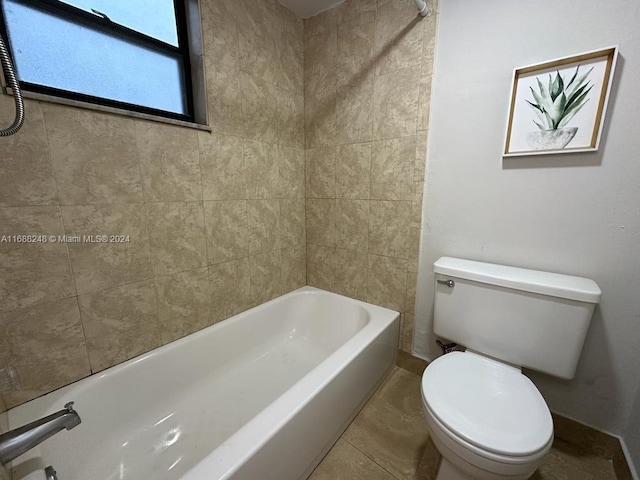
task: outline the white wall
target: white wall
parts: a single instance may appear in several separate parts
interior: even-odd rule
[[[433,262],[442,255],[447,255],[583,276],[594,279],[603,291],[602,302],[596,310],[575,379],[567,382],[542,375],[531,375],[554,411],[610,433],[621,434],[625,431],[639,383],[640,345],[640,128],[640,3],[635,0],[582,1],[542,0],[533,3],[502,0],[441,0],[440,7],[422,236],[414,353],[430,360],[439,353],[432,336]],[[621,48],[600,149],[597,153],[502,158],[511,82],[514,68],[615,45]]]

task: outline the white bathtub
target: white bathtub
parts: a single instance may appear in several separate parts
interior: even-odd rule
[[[308,476],[394,365],[399,313],[306,286],[201,331],[9,411],[9,424],[12,429],[60,409],[70,400],[82,418],[81,425],[69,431],[64,430],[13,462],[14,480],[43,480],[45,466],[52,464],[61,480],[206,480],[303,479]]]

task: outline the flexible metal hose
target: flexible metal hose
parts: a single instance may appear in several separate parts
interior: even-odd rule
[[[11,89],[13,93],[16,109],[16,113],[14,121],[12,125],[4,129],[0,129],[0,137],[9,136],[15,134],[22,126],[24,122],[25,111],[23,98],[7,48],[1,36],[0,37],[0,63],[8,85]]]

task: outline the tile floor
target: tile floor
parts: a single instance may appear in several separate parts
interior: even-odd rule
[[[434,480],[440,456],[430,439],[423,419],[420,392],[420,376],[397,367],[369,401],[312,474],[308,480]],[[616,480],[611,461],[590,453],[586,453],[564,441],[557,439],[543,464],[530,480]]]

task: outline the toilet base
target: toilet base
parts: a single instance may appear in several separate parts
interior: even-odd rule
[[[441,460],[437,473],[436,480],[475,480],[470,476],[460,470],[443,457]]]
[[[437,449],[442,456],[439,468],[436,476],[436,480],[528,480],[542,461],[532,465],[523,472],[514,471],[498,473],[494,471],[486,470],[470,463],[462,458],[436,435],[432,433],[431,437]],[[460,463],[460,467],[448,459],[449,458]]]

